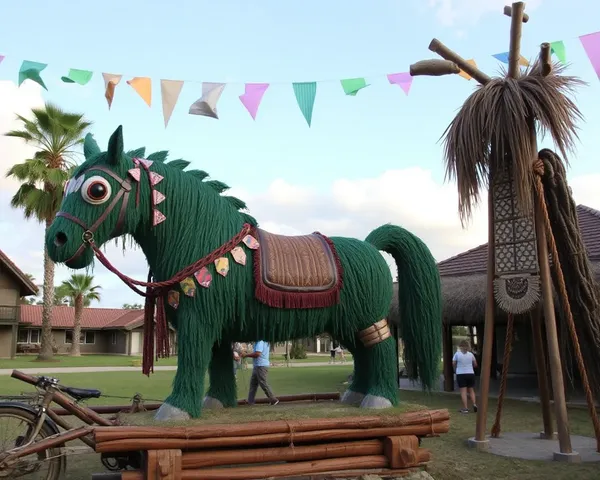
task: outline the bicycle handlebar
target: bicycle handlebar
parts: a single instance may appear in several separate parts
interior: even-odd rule
[[[24,382],[35,386],[38,382],[38,377],[32,376],[22,372],[18,370],[13,370],[12,374],[11,372],[11,377],[20,380]]]

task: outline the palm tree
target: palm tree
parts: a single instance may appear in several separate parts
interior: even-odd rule
[[[21,129],[7,132],[6,136],[23,139],[26,143],[38,148],[33,158],[12,166],[7,172],[6,177],[13,177],[22,182],[21,186],[11,200],[11,207],[22,208],[26,219],[34,218],[45,225],[47,230],[55,217],[63,196],[64,186],[75,163],[76,147],[83,143],[83,135],[91,124],[83,118],[83,114],[67,113],[51,103],[46,103],[45,108],[32,109],[32,120],[17,114],[17,118],[22,124]],[[54,297],[54,264],[48,256],[48,252],[44,246],[43,310],[42,315],[42,332],[40,360],[52,359],[53,353],[52,349],[51,314]]]
[[[79,341],[81,333],[81,321],[83,309],[89,306],[93,300],[100,301],[100,294],[97,290],[102,288],[98,285],[92,286],[94,276],[83,274],[73,274],[70,279],[63,281],[61,285],[56,289],[63,297],[67,297],[71,306],[75,308],[74,328],[73,332],[71,352],[71,356],[80,356],[80,345]]]
[[[142,309],[145,307],[141,304],[131,304],[125,303],[127,304],[123,304],[122,307],[124,309],[131,309],[133,310],[138,309]]]

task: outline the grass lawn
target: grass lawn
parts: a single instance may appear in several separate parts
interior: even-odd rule
[[[43,362],[37,361],[37,356],[33,355],[20,355],[15,359],[0,359],[0,369],[41,368],[66,367],[134,366],[135,361],[141,362],[141,357],[134,357],[119,355],[88,355],[77,357],[73,357],[65,355],[55,356],[52,362]],[[293,363],[316,363],[329,361],[329,355],[311,355],[304,359],[296,359],[290,361]],[[177,357],[170,357],[172,358],[161,359],[155,364],[158,366],[172,366],[177,365]],[[276,364],[285,363],[284,355],[271,355],[271,361]],[[352,363],[352,355],[346,354],[346,363]]]
[[[475,433],[475,414],[462,415],[457,412],[459,401],[456,395],[439,393],[429,394],[411,391],[401,391],[402,403],[398,410],[410,410],[421,404],[431,409],[448,408],[451,414],[451,431],[438,438],[424,439],[423,446],[432,450],[433,459],[429,471],[436,480],[491,480],[513,478],[528,480],[563,479],[591,480],[599,478],[600,464],[566,464],[551,462],[536,462],[504,458],[490,454],[477,452],[466,447],[464,441]],[[136,392],[142,392],[145,398],[161,400],[168,393],[174,372],[159,372],[147,378],[136,372],[113,372],[115,373],[70,374],[60,375],[61,383],[83,387],[98,388],[110,395],[129,396]],[[352,369],[348,367],[324,367],[289,369],[273,369],[269,374],[269,380],[275,394],[284,394],[340,391],[346,389],[343,383]],[[539,405],[526,402],[506,401],[502,426],[505,431],[521,431],[536,432],[541,429],[541,417]],[[97,455],[88,454],[70,457],[67,480],[77,480],[90,477],[91,473],[104,471]],[[569,413],[571,433],[592,436],[593,428],[585,409],[570,409]],[[18,393],[31,390],[29,386],[8,377],[0,377],[0,391],[4,394]],[[270,407],[256,406],[251,418],[283,418],[286,407]],[[321,404],[313,407],[312,414],[303,408],[296,415],[326,416],[328,411],[334,416],[340,413],[339,407],[334,404]],[[249,372],[240,374],[238,382],[240,399],[246,396]],[[225,421],[242,421],[242,408],[221,413]],[[496,407],[496,400],[490,400],[488,428],[492,425]],[[98,403],[127,403],[117,399],[102,399]],[[211,413],[206,415],[209,422],[215,414]]]

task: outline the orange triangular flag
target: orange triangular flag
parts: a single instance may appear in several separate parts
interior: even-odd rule
[[[519,60],[519,65],[524,66],[526,67],[530,65],[529,61],[524,57],[521,54]]]
[[[468,80],[471,80],[472,77],[468,74],[462,70],[460,70],[459,75],[464,78]],[[474,67],[477,67],[477,65],[474,59],[468,59],[470,60],[466,60],[466,62]]]
[[[103,76],[105,84],[105,97],[108,103],[109,109],[111,108],[112,102],[114,97],[115,89],[122,77],[122,75],[103,73]]]
[[[151,79],[147,77],[135,77],[127,82],[140,96],[150,108],[151,104]]]

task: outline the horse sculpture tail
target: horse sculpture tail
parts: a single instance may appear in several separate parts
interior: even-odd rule
[[[436,385],[440,375],[439,364],[441,356],[442,310],[441,284],[436,262],[428,248],[421,239],[403,228],[392,225],[384,225],[371,232],[365,240],[380,250],[392,255],[396,263],[398,271],[398,286],[400,321],[400,333],[404,346],[404,362],[408,376],[412,379],[420,379],[423,388],[430,389]]]

